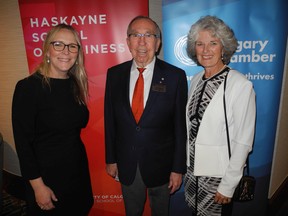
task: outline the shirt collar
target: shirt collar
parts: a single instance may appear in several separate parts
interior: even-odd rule
[[[154,66],[156,59],[155,55],[153,59],[148,65],[145,66],[146,70],[149,70]],[[132,69],[132,70],[136,70],[138,66],[137,65],[135,61],[136,60],[133,60]]]

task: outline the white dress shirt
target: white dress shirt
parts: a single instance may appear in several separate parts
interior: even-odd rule
[[[154,58],[151,63],[148,64],[145,68],[146,68],[143,73],[144,85],[144,109],[149,95],[151,85],[156,58],[154,56]],[[129,93],[130,103],[132,106],[132,101],[135,85],[139,76],[139,72],[137,68],[138,67],[135,61],[133,61],[133,62],[130,73],[130,89]]]

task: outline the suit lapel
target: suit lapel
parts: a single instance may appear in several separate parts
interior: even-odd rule
[[[123,73],[122,79],[118,81],[123,82],[123,88],[122,90],[124,91],[122,95],[123,95],[123,100],[122,98],[123,104],[123,105],[127,111],[129,116],[131,117],[133,121],[135,121],[134,118],[131,107],[130,102],[129,94],[130,88],[130,72],[132,64],[132,60],[123,65],[123,67],[118,71],[121,73]]]
[[[153,76],[150,89],[149,94],[144,111],[140,120],[145,118],[146,114],[147,116],[149,112],[154,105],[155,107],[155,103],[157,103],[157,96],[158,98],[159,94],[163,94],[166,90],[166,79],[164,71],[159,67],[159,62],[156,58],[155,66],[154,67]]]

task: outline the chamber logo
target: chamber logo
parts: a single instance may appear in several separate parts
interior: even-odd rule
[[[178,61],[179,61],[183,64],[190,66],[197,66],[187,55],[186,51],[187,43],[187,36],[181,36],[176,42],[174,48],[174,54]]]

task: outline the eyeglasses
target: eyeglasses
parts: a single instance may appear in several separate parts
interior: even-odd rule
[[[146,34],[136,33],[132,33],[134,34],[130,34],[127,36],[131,38],[138,39],[143,38],[153,40],[151,39],[158,38],[159,38],[159,35],[155,34],[145,33]]]
[[[68,47],[68,51],[72,53],[77,53],[79,51],[80,45],[72,43],[70,44],[64,44],[63,42],[59,41],[52,41],[54,42],[49,43],[53,45],[54,50],[58,51],[62,51],[67,47]]]

